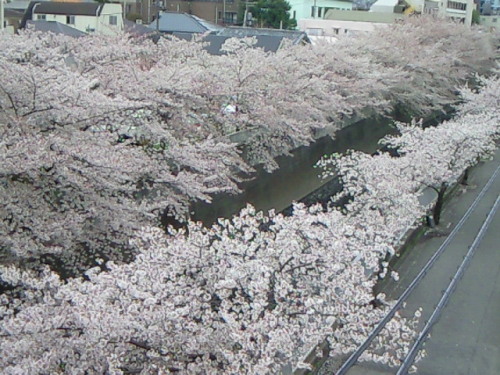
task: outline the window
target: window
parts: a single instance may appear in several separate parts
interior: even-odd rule
[[[466,9],[466,4],[464,3],[459,2],[455,1],[448,1],[447,4],[447,8],[449,9],[453,9],[465,11]]]
[[[69,16],[66,16],[66,24],[70,25],[74,25],[75,23],[75,16],[71,15],[67,15]]]
[[[311,17],[315,18],[315,12],[316,14],[315,9],[317,7],[313,6],[311,8]]]
[[[111,15],[113,16],[109,16],[109,24],[112,25],[117,25],[117,16]]]
[[[42,14],[44,15],[39,15],[41,14],[37,15],[37,20],[46,20],[46,15]]]
[[[492,22],[495,23],[497,22],[497,18],[492,18]]]
[[[306,29],[306,33],[307,35],[316,36],[322,36],[323,34],[323,29],[319,28],[308,28]]]
[[[293,13],[293,17],[291,18],[296,19],[296,12],[294,9]]]
[[[322,18],[320,17],[322,17],[322,12],[323,8],[322,7],[318,7],[318,17]]]
[[[225,12],[224,15],[224,24],[236,24],[237,22],[237,13],[235,12]]]

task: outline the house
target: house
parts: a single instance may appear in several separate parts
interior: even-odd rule
[[[160,12],[158,18],[148,26],[150,29],[157,30],[162,33],[171,34],[176,33],[203,34],[209,32],[216,32],[222,29],[222,27],[190,14],[173,12]]]
[[[374,13],[395,13],[395,8],[398,4],[400,0],[378,0],[373,4],[372,4],[369,10],[369,12]]]
[[[242,0],[140,0],[141,13],[143,22],[147,24],[152,23],[158,11],[163,12],[172,12],[189,14],[219,25],[235,25],[238,21],[238,12],[243,2]]]
[[[250,28],[240,27],[228,27],[223,28],[216,32],[208,33],[204,34],[201,40],[204,44],[204,49],[209,53],[213,55],[223,55],[222,47],[227,40],[231,38],[236,38],[255,37],[256,43],[253,47],[262,49],[266,52],[275,52],[281,48],[284,43],[295,45],[298,44],[305,44],[310,42],[307,36],[304,32],[287,30]],[[188,33],[174,32],[173,36],[181,39],[192,40],[194,34]]]
[[[325,40],[329,41],[341,34],[349,33],[370,32],[379,27],[383,27],[393,23],[405,17],[403,13],[355,11],[333,10],[327,12],[323,19],[303,19],[298,21],[298,28],[306,33],[312,40]]]
[[[424,12],[426,13],[433,14],[439,17],[452,19],[456,21],[461,22],[469,26],[472,24],[472,13],[475,8],[474,0],[439,0],[435,1],[425,1]]]
[[[407,0],[403,3],[397,0],[378,0],[371,5],[370,11],[349,11],[333,9],[328,10],[322,19],[298,19],[298,26],[299,30],[306,32],[312,41],[321,40],[329,41],[333,38],[340,34],[349,33],[369,32],[379,27],[383,27],[393,23],[413,13],[429,13],[444,18],[450,18],[466,24],[470,26],[472,19],[472,11],[474,8],[473,0],[437,0],[433,1],[425,0]]]
[[[290,17],[296,20],[307,19],[319,19],[323,18],[327,11],[331,9],[342,10],[353,10],[353,4],[352,0],[288,0],[291,7],[290,12]]]
[[[16,32],[19,28],[24,12],[30,2],[25,0],[4,1],[0,0],[0,29],[5,29],[6,32],[12,34]]]
[[[4,9],[3,27],[0,27],[0,29],[4,29],[7,33],[12,34],[13,34],[18,30],[23,14],[22,12],[12,9]]]
[[[51,32],[49,33],[64,35],[74,37],[79,37],[87,35],[86,33],[56,21],[46,21],[40,20],[42,21],[27,21],[26,25],[26,29],[42,32]]]
[[[488,30],[493,31],[500,30],[500,15],[481,15],[480,18],[480,25],[487,29]]]
[[[244,37],[254,37],[264,36],[280,38],[281,40],[285,39],[289,40],[293,44],[299,44],[308,43],[307,35],[304,32],[295,30],[272,29],[260,28],[238,27],[227,27],[217,32],[217,35],[231,37],[243,38]]]
[[[148,37],[154,35],[152,34],[156,34],[155,30],[153,30],[145,25],[144,25],[140,23],[130,21],[126,19],[124,19],[124,32],[128,34],[133,37]]]
[[[31,2],[26,12],[21,26],[24,27],[27,21],[52,21],[68,26],[85,33],[95,33],[107,35],[115,35],[122,32],[124,28],[122,8],[121,4],[103,3],[81,3],[51,2]]]

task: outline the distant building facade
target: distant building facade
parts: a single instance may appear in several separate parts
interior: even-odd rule
[[[481,15],[480,18],[480,25],[491,31],[496,31],[500,30],[500,14],[498,15]]]
[[[190,14],[219,25],[236,25],[238,22],[238,13],[243,3],[243,0],[196,0],[192,1],[184,0],[141,0],[134,9],[138,9],[141,15],[143,23],[149,24],[155,20],[158,12],[173,12]],[[119,0],[123,2],[124,0]]]
[[[353,10],[353,4],[352,0],[288,0],[291,7],[290,13],[290,17],[296,20],[307,19],[320,19],[324,18],[328,10]]]
[[[425,4],[424,12],[427,13],[436,15],[440,17],[447,18],[463,23],[469,26],[472,24],[472,12],[476,7],[473,0],[440,0],[436,1],[426,1]]]
[[[394,23],[396,20],[404,18],[404,14],[377,12],[355,11],[329,10],[323,19],[303,19],[298,21],[298,26],[300,30],[306,32],[308,36],[327,37],[335,37],[339,35],[349,33],[370,32],[378,27],[382,27]]]
[[[23,13],[16,10],[10,9],[4,9],[3,28],[6,32],[10,34],[14,34],[18,29],[23,15]]]
[[[103,3],[78,3],[56,2],[36,2],[25,11],[30,13],[28,19],[35,21],[45,21],[58,22],[86,33],[97,33],[107,35],[114,35],[123,32],[123,13],[121,4]]]

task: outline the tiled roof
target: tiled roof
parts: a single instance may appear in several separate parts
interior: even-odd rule
[[[220,27],[207,21],[203,20],[199,18],[185,13],[165,12],[161,12],[158,24],[158,28],[160,32],[169,33],[179,32],[182,33],[198,33],[198,34],[222,29]],[[155,30],[157,26],[157,22],[153,21],[148,27]]]
[[[290,39],[295,44],[303,41],[307,41],[307,36],[304,32],[300,31],[291,30],[273,29],[255,28],[245,27],[227,27],[217,33],[217,35],[223,36],[243,38],[241,37],[251,37],[253,36],[260,37],[264,36],[275,37]]]
[[[85,33],[61,23],[53,21],[48,21],[38,20],[36,21],[27,21],[27,28],[37,31],[46,32],[50,32],[56,34],[61,34],[74,37],[80,37],[86,35]]]
[[[204,48],[207,52],[213,55],[223,55],[225,52],[222,51],[222,45],[229,39],[233,36],[227,36],[215,34],[208,34],[203,37],[202,41],[206,44]],[[262,48],[266,52],[275,52],[281,47],[284,37],[280,36],[268,35],[254,35],[257,41],[253,48]],[[192,40],[194,34],[190,33],[180,33],[174,32],[173,35],[178,38],[186,40]]]

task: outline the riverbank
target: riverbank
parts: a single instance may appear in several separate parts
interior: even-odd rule
[[[497,236],[494,231],[496,221],[492,226],[492,230],[472,262],[445,310],[442,318],[434,328],[429,342],[426,346],[429,355],[418,366],[417,374],[427,375],[432,374],[496,374],[500,369],[498,361],[500,350],[500,342],[495,334],[498,321],[496,314],[499,299],[494,297],[498,292],[499,279],[498,264],[494,260],[498,251],[494,252]],[[449,198],[443,212],[441,224],[436,228],[422,227],[416,231],[419,234],[406,244],[390,265],[391,269],[398,272],[400,278],[397,282],[388,277],[377,284],[376,293],[384,292],[390,300],[397,300],[419,272],[445,240],[482,190],[500,164],[500,151],[497,149],[494,159],[481,162],[470,171],[468,185],[460,185]],[[500,193],[500,181],[497,177],[483,201],[474,212],[450,250],[444,253],[433,267],[430,275],[410,297],[402,314],[410,317],[416,309],[423,308],[421,323],[425,322],[449,280],[450,275],[454,272],[484,219],[488,209]],[[355,365],[347,374],[354,375],[386,375],[395,373],[389,368],[368,362],[362,362]],[[340,361],[329,358],[321,367],[310,374],[331,375],[338,368]]]

